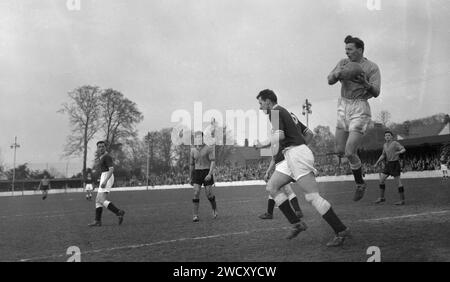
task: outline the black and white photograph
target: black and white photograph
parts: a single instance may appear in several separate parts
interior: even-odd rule
[[[42,0],[0,0],[0,262],[164,262],[162,273],[171,279],[246,278],[278,278],[286,274],[283,263],[321,262],[450,262],[450,1],[444,0]]]

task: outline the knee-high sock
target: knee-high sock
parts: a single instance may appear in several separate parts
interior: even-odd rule
[[[95,221],[101,221],[102,214],[103,208],[101,207],[97,207],[95,211]]]
[[[293,210],[290,204],[287,196],[283,193],[280,193],[274,197],[274,199],[277,205],[284,215],[292,225],[293,224],[300,222],[300,221]]]

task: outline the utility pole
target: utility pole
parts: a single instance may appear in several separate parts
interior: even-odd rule
[[[13,144],[9,147],[12,149],[14,149],[14,153],[13,168],[13,173],[12,188],[12,192],[14,195],[15,183],[15,177],[16,159],[16,152],[17,148],[20,148],[20,146],[17,142],[17,136],[15,136],[15,140]]]
[[[147,142],[147,162],[146,177],[147,189],[148,191],[149,179],[149,167],[150,151],[150,132],[148,132],[146,140]]]
[[[307,98],[304,105],[303,103],[302,109],[303,107],[302,114],[305,115],[306,115],[307,127],[309,127],[309,114],[312,114],[311,108],[312,106],[311,102],[310,104]]]

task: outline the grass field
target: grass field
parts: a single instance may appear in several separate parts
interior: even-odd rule
[[[271,262],[298,261],[367,261],[370,255],[365,253],[370,246],[378,246],[381,251],[381,261],[450,261],[450,182],[437,178],[404,180],[407,202],[406,206],[393,206],[398,197],[393,180],[387,182],[386,192],[387,202],[380,205],[372,204],[378,195],[378,182],[369,180],[365,197],[358,203],[352,201],[354,186],[351,182],[320,183],[322,195],[331,202],[336,212],[351,229],[354,237],[341,248],[326,248],[325,243],[333,237],[332,230],[305,201],[302,193],[297,191],[309,229],[291,241],[284,239],[288,231],[288,222],[276,208],[274,220],[259,220],[258,215],[266,211],[267,197],[263,186],[216,188],[215,193],[218,201],[219,215],[217,219],[212,219],[210,206],[203,193],[200,202],[200,222],[192,223],[192,191],[188,189],[143,191],[135,192],[112,192],[111,199],[117,206],[127,211],[123,225],[118,226],[116,217],[105,209],[103,213],[103,226],[99,228],[86,227],[94,218],[94,203],[84,199],[84,193],[52,194],[44,201],[38,196],[0,197],[0,261],[66,261],[69,257],[65,251],[71,246],[77,246],[81,251],[81,261],[245,261],[267,261]]]

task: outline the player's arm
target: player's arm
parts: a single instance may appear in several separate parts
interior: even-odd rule
[[[395,153],[398,155],[402,154],[406,152],[406,149],[399,143],[397,143],[397,147],[399,150]]]
[[[266,183],[269,179],[270,172],[272,171],[275,166],[275,160],[273,156],[270,162],[269,166],[264,176],[264,181],[266,181]]]
[[[37,189],[39,191],[41,189],[41,185],[42,181],[40,181]]]
[[[195,161],[193,151],[191,150],[189,163],[190,171],[191,180],[192,182],[193,178],[195,167]]]
[[[270,140],[266,140],[261,143],[261,141],[260,143],[258,139],[257,142],[255,146],[255,147],[259,149],[266,148],[270,147],[271,145]]]
[[[375,167],[379,165],[378,164],[386,158],[385,156],[385,152],[383,148],[383,151],[381,155],[374,165]]]
[[[215,146],[211,146],[209,155],[208,157],[211,163],[210,162],[210,167],[208,175],[205,178],[205,180],[209,181],[213,175],[214,174],[215,164]]]
[[[314,134],[310,129],[306,128],[303,132],[302,134],[306,143],[306,145],[310,144],[312,142],[314,135]]]
[[[51,188],[51,181],[49,179],[48,186],[50,190]]]
[[[330,73],[327,78],[328,78],[328,83],[329,85],[333,85],[339,81],[341,79],[339,78],[342,68],[343,68],[342,61],[342,59]]]
[[[360,74],[355,80],[356,83],[362,84],[366,91],[374,97],[378,97],[380,95],[381,79],[379,68],[376,65],[375,68],[368,74],[370,75]]]

